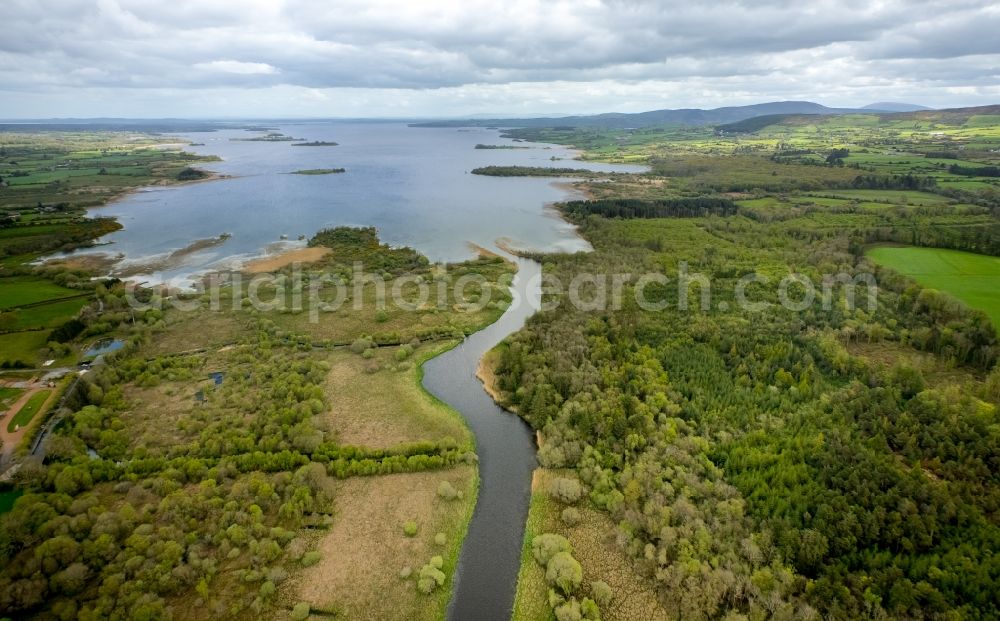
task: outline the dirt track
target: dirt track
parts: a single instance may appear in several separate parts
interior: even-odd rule
[[[33,387],[26,389],[25,393],[8,409],[5,415],[0,421],[0,440],[2,440],[2,448],[0,448],[0,469],[6,467],[13,453],[27,429],[27,425],[14,432],[8,432],[8,426],[9,422],[14,415],[24,406],[33,395],[46,386],[38,385]]]

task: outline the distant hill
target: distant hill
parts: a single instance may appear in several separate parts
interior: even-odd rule
[[[102,118],[79,119],[75,118],[50,119],[0,120],[0,132],[72,131],[106,131],[163,132],[209,132],[227,128],[245,127],[245,124],[239,124],[210,121],[179,119],[148,119]]]
[[[721,133],[752,133],[760,130],[766,127],[780,123],[790,118],[798,118],[817,115],[779,114],[773,114],[754,117],[731,123],[717,125],[715,130]]]
[[[933,121],[950,125],[964,125],[972,116],[991,115],[1000,115],[1000,105],[936,110],[924,109],[910,111],[892,112],[872,109],[853,111],[847,114],[876,114],[882,119],[887,121],[908,119],[924,121]],[[715,127],[717,132],[730,134],[743,133],[753,133],[774,125],[797,125],[827,122],[828,118],[820,119],[814,114],[774,114],[755,117],[731,123],[719,124]]]
[[[832,108],[808,101],[782,101],[742,106],[725,107],[707,110],[703,109],[668,109],[637,113],[611,113],[583,116],[572,116],[553,118],[463,119],[432,121],[413,124],[418,127],[467,127],[471,126],[494,127],[590,127],[624,129],[664,125],[706,125],[730,123],[767,115],[814,114],[820,115],[843,114],[863,111],[858,109]]]
[[[877,102],[863,106],[863,109],[868,110],[894,112],[909,112],[927,110],[931,110],[928,107],[915,104],[896,102]]]
[[[885,115],[891,118],[910,118],[922,120],[932,120],[944,123],[953,124],[962,124],[972,116],[985,115],[1000,115],[1000,104],[994,104],[992,105],[980,106],[974,107],[922,110]]]

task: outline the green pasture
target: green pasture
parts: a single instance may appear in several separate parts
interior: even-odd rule
[[[922,285],[950,294],[973,308],[984,311],[991,319],[996,327],[1000,327],[1000,257],[995,257],[945,249],[914,247],[893,247],[885,246],[869,249],[868,256],[879,264],[889,267],[912,278]]]

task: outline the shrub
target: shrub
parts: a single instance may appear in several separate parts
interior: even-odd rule
[[[293,608],[290,614],[290,618],[294,621],[303,621],[308,618],[310,611],[310,605],[305,602],[298,602]]]
[[[362,358],[367,359],[371,359],[374,357],[374,353],[373,349],[370,348],[365,350],[361,353]]]
[[[409,566],[404,566],[401,570],[399,574],[400,578],[405,580],[409,578],[412,574],[412,568]]]
[[[540,465],[547,468],[564,468],[567,464],[565,453],[561,447],[549,444],[545,444],[539,450],[537,455]]]
[[[433,578],[429,577],[419,578],[417,583],[419,591],[425,594],[429,594],[434,591],[438,587],[437,582]]]
[[[600,609],[596,602],[589,598],[584,598],[581,602],[580,607],[583,618],[592,621],[600,621]]]
[[[308,567],[317,564],[321,558],[320,552],[315,551],[311,551],[304,554],[301,560],[301,563],[304,567]]]
[[[274,583],[270,581],[265,581],[261,586],[259,590],[260,596],[263,598],[267,598],[274,594],[276,590],[276,587]]]
[[[288,555],[291,560],[297,561],[301,559],[307,550],[307,542],[300,538],[294,538],[288,545],[286,549]]]
[[[447,543],[447,537],[445,533],[440,532],[435,535],[434,541],[436,545],[443,546]]]
[[[352,342],[350,346],[350,351],[357,354],[360,354],[372,347],[373,342],[370,337],[359,337]]]
[[[595,581],[591,583],[591,592],[597,604],[603,607],[607,607],[611,602],[613,598],[613,592],[610,586],[603,581]]]
[[[581,621],[583,617],[580,604],[576,599],[571,599],[555,607],[554,611],[557,621]]]
[[[397,361],[401,362],[407,359],[412,355],[413,351],[413,347],[409,345],[403,345],[397,349],[395,353],[395,357]]]
[[[267,570],[266,575],[268,580],[276,585],[283,583],[288,577],[288,573],[283,567],[273,567]]]
[[[253,570],[246,570],[243,575],[243,580],[246,582],[256,582],[261,580],[262,576],[259,571]]]
[[[549,486],[549,491],[552,496],[559,501],[565,504],[572,504],[578,501],[583,493],[583,489],[578,480],[560,477],[553,480]]]
[[[546,581],[551,585],[557,587],[566,595],[573,593],[582,581],[583,575],[581,564],[568,552],[563,551],[552,556],[546,566]]]
[[[562,521],[569,526],[574,526],[582,520],[579,510],[573,507],[567,507],[562,511],[561,516]]]
[[[384,310],[378,310],[375,314],[374,318],[377,323],[382,323],[386,322],[389,318],[388,313]]]
[[[441,571],[440,566],[443,565],[443,560],[438,556],[431,558],[431,562],[423,566],[419,572],[418,589],[425,594],[429,594],[439,586],[443,585],[446,579],[445,574]]]
[[[437,491],[437,495],[442,498],[447,500],[451,500],[462,497],[460,494],[449,481],[442,481],[439,485]]]
[[[572,547],[566,538],[559,535],[546,533],[535,537],[532,541],[532,553],[535,560],[538,564],[544,567],[548,565],[549,561],[557,554],[563,552],[572,552]]]
[[[417,522],[413,521],[408,521],[403,524],[403,532],[406,537],[415,537],[417,533],[419,528]]]
[[[898,386],[903,397],[908,399],[913,397],[925,389],[926,385],[923,376],[919,370],[905,363],[898,363],[891,368],[890,377],[890,381]]]

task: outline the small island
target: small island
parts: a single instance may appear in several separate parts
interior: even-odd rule
[[[530,147],[511,145],[500,145],[480,144],[476,144],[474,148],[477,149],[493,150],[516,149],[529,149]]]
[[[310,175],[318,175],[337,174],[346,172],[346,168],[323,168],[321,169],[307,169],[295,171],[287,174]]]
[[[472,169],[471,174],[500,177],[560,177],[569,176],[590,178],[597,176],[606,177],[614,174],[575,168],[551,167],[507,166],[491,165]]]
[[[248,138],[232,138],[229,140],[236,141],[261,142],[293,142],[302,140],[301,138],[297,138],[285,135],[285,134],[277,132],[272,132],[265,135]]]
[[[331,141],[312,141],[310,142],[297,142],[291,145],[292,146],[318,147],[329,146],[338,146],[339,143]]]

